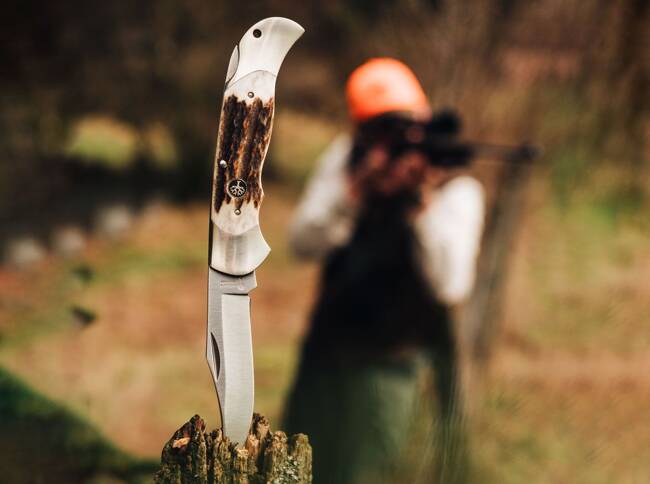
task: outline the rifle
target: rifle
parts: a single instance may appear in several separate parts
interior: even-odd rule
[[[388,149],[390,160],[396,160],[407,151],[421,152],[432,165],[447,168],[459,168],[468,166],[477,158],[494,160],[510,163],[527,163],[539,156],[540,149],[528,143],[515,146],[465,141],[458,139],[463,125],[458,114],[449,109],[435,114],[428,119],[421,120],[399,113],[388,113],[371,119],[358,126],[352,160],[360,160],[365,152],[373,146],[381,145]]]

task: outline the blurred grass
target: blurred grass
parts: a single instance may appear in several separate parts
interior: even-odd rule
[[[32,289],[41,297],[34,299],[27,294],[25,304],[10,304],[3,312],[2,319],[8,321],[11,326],[0,341],[0,347],[5,346],[12,349],[29,343],[32,339],[47,337],[50,333],[68,329],[73,326],[74,320],[71,309],[76,303],[92,297],[92,292],[100,292],[123,284],[126,279],[146,284],[160,274],[179,272],[204,266],[205,246],[199,239],[195,242],[167,246],[158,251],[154,251],[128,244],[113,243],[99,258],[87,260],[80,265],[79,261],[55,261],[52,267],[38,275],[39,280]],[[77,274],[79,267],[87,267],[93,273],[89,288],[79,278]]]
[[[288,341],[284,343],[276,342],[268,344],[260,344],[255,347],[255,354],[256,406],[260,409],[264,409],[264,413],[276,427],[282,422],[283,412],[283,405],[289,389],[297,362],[298,350],[294,342]]]
[[[13,321],[0,345],[0,362],[47,394],[66,400],[76,412],[105,429],[112,438],[125,438],[126,448],[139,454],[156,455],[165,439],[192,413],[200,413],[213,428],[218,426],[217,401],[204,357],[206,294],[207,208],[203,204],[184,207],[155,202],[144,210],[126,240],[115,242],[95,240],[80,260],[52,259],[39,272],[40,287],[29,287],[32,275],[16,273],[24,304],[20,310],[2,311],[3,321]],[[283,397],[290,380],[296,352],[296,330],[291,327],[300,316],[286,315],[292,307],[277,304],[287,291],[306,287],[291,279],[297,268],[289,256],[285,241],[289,192],[270,183],[264,211],[265,234],[275,250],[257,277],[267,290],[253,293],[253,303],[258,410],[271,418],[276,426],[280,419]],[[72,303],[92,310],[98,318],[86,327],[76,324],[69,311]],[[130,433],[123,415],[127,408],[139,422],[137,435]]]
[[[120,170],[130,167],[138,156],[143,156],[155,166],[163,171],[172,169],[178,165],[178,150],[172,133],[166,126],[159,122],[150,124],[141,130],[130,124],[107,115],[90,115],[77,120],[70,129],[69,137],[63,149],[63,154],[69,158],[78,159],[89,164],[99,164],[113,169]]]
[[[113,168],[125,168],[135,159],[137,148],[137,132],[132,126],[109,117],[95,116],[85,118],[77,122],[73,128],[65,152],[68,156],[81,159],[87,162],[98,162]]]
[[[639,393],[608,385],[581,385],[575,382],[559,388],[552,384],[550,375],[546,381],[518,379],[503,381],[491,380],[482,405],[471,425],[474,463],[490,479],[482,482],[516,483],[527,482],[536,483],[567,482],[578,483],[645,482],[647,476],[648,448],[642,444],[649,437],[647,413],[643,410],[647,405],[647,398],[639,398]]]
[[[283,181],[295,194],[302,188],[313,167],[313,163],[335,136],[342,129],[329,120],[289,110],[279,112],[274,122],[273,135],[273,141],[270,148],[271,152],[272,162],[277,169]]]
[[[156,467],[156,462],[137,459],[118,449],[95,428],[82,418],[59,404],[42,396],[0,367],[0,430],[4,436],[0,441],[0,464],[3,482],[92,482],[96,479],[121,479],[125,482],[148,482]]]
[[[119,244],[109,253],[108,257],[101,259],[93,266],[96,274],[94,279],[96,284],[113,285],[118,285],[123,282],[125,278],[137,278],[146,281],[160,273],[179,272],[204,266],[206,247],[198,239],[196,244],[173,244],[155,251],[151,251],[144,247],[136,247],[126,244]]]

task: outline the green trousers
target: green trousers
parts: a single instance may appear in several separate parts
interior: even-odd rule
[[[418,360],[414,358],[409,360],[379,362],[371,364],[338,364],[331,366],[315,365],[303,362],[287,406],[285,428],[289,433],[300,432],[307,434],[313,447],[313,463],[314,483],[353,483],[380,482],[381,476],[389,472],[398,464],[413,419],[418,393]]]
[[[467,481],[468,464],[461,412],[443,403],[454,390],[448,370],[435,365],[435,360],[420,352],[407,358],[342,362],[326,365],[304,358],[288,401],[284,425],[285,430],[291,434],[300,432],[308,435],[313,448],[313,466],[314,484],[346,484],[428,482],[458,483]],[[431,376],[437,381],[432,385]]]

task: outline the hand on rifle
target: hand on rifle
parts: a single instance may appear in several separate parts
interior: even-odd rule
[[[350,189],[353,200],[358,204],[362,204],[370,200],[381,198],[386,199],[408,194],[416,194],[420,201],[424,202],[427,196],[431,193],[433,188],[437,187],[447,179],[449,170],[431,165],[423,154],[417,151],[406,151],[396,159],[391,159],[389,151],[381,145],[374,146],[353,170],[350,179]]]

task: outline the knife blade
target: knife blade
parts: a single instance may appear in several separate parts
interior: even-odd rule
[[[223,434],[240,446],[244,445],[252,418],[254,398],[254,381],[249,292],[256,287],[255,271],[271,250],[261,234],[259,222],[259,210],[264,195],[261,182],[262,168],[270,140],[275,106],[275,82],[282,62],[291,47],[304,31],[300,25],[286,18],[272,17],[258,22],[247,31],[233,50],[227,71],[214,164],[209,231],[208,274],[208,313],[206,355],[218,396]]]

